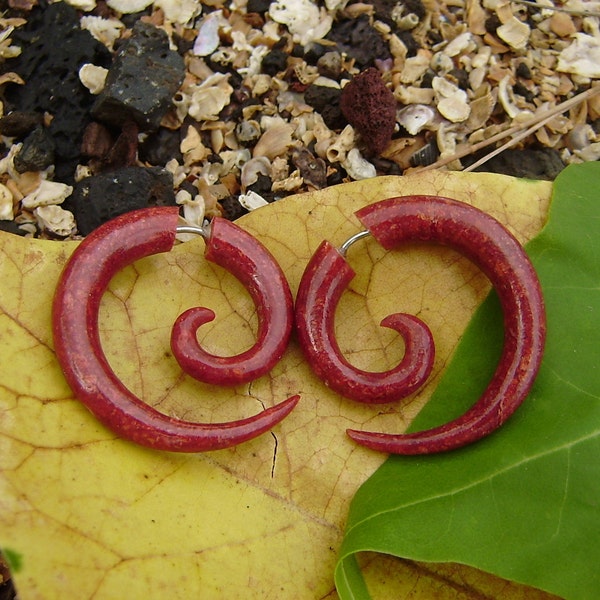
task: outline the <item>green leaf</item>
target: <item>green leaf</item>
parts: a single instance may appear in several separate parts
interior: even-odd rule
[[[549,221],[539,236],[526,246],[543,284],[548,318],[548,338],[543,364],[530,397],[502,429],[477,444],[447,454],[424,457],[391,457],[360,489],[353,500],[336,571],[336,583],[341,599],[369,599],[356,559],[356,552],[374,551],[420,561],[461,563],[574,600],[597,599],[600,588],[600,373],[597,350],[600,337],[600,163],[588,163],[567,168],[556,180]],[[415,430],[431,427],[452,418],[472,404],[489,379],[498,359],[502,341],[502,324],[497,300],[492,293],[474,316],[447,371],[431,399],[411,428]]]

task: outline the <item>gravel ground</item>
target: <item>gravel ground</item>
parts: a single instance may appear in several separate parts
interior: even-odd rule
[[[599,1],[569,0],[564,3],[493,0],[375,0],[370,2],[297,0],[288,3],[259,0],[74,0],[52,3],[41,0],[3,0],[0,22],[1,99],[0,228],[24,235],[62,239],[84,236],[100,223],[127,210],[153,204],[180,204],[184,220],[195,225],[218,214],[231,219],[288,195],[373,176],[414,172],[424,168],[485,170],[551,180],[568,163],[599,159],[600,100],[592,83],[600,76]],[[508,142],[513,148],[489,160],[489,152]]]

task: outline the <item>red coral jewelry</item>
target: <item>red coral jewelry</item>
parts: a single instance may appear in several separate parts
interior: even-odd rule
[[[336,305],[354,273],[344,258],[348,246],[369,233],[386,249],[390,250],[407,241],[434,242],[452,247],[473,261],[488,277],[498,293],[503,311],[505,332],[503,352],[494,375],[481,397],[464,415],[442,426],[419,432],[398,435],[348,430],[348,435],[359,443],[371,448],[397,454],[425,454],[455,449],[480,439],[495,430],[510,417],[527,396],[539,369],[544,348],[546,327],[544,304],[539,281],[533,267],[521,245],[507,229],[488,214],[461,202],[434,196],[409,196],[385,200],[360,209],[356,215],[367,230],[352,237],[338,250],[324,241],[309,262],[301,281],[296,302],[296,326],[301,347],[314,372],[333,389],[343,395],[364,402],[384,402],[406,396],[416,390],[430,373],[433,359],[433,341],[428,329],[421,321],[408,315],[393,315],[383,320],[382,325],[396,329],[405,338],[406,355],[396,369],[383,373],[367,373],[352,366],[344,359],[335,340],[334,317]]]
[[[172,350],[184,369],[202,381],[224,385],[247,382],[268,372],[282,356],[290,336],[293,320],[292,297],[286,280],[275,260],[260,242],[234,224],[224,219],[215,219],[209,228],[177,227],[178,207],[158,207],[129,212],[105,224],[86,237],[70,258],[60,278],[53,302],[53,331],[56,354],[67,381],[78,399],[86,405],[97,418],[121,437],[155,449],[186,452],[194,452],[227,448],[258,436],[271,428],[289,414],[300,398],[294,396],[254,416],[234,422],[207,424],[183,421],[166,416],[143,402],[127,389],[112,370],[102,350],[98,328],[98,314],[101,298],[113,276],[124,267],[146,256],[171,250],[177,232],[199,233],[207,242],[205,257],[231,271],[247,288],[256,304],[259,324],[258,340],[253,348],[237,356],[222,358],[207,353],[199,346],[195,336],[197,327],[213,319],[215,313],[205,308],[192,308],[179,317],[172,331]]]

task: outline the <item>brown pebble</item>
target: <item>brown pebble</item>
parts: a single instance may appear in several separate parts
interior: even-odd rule
[[[101,158],[105,157],[114,143],[111,134],[105,126],[92,120],[86,127],[84,131],[81,147],[81,154],[88,157]]]
[[[550,20],[550,28],[553,33],[562,38],[566,38],[577,32],[577,29],[570,15],[562,12],[555,12]]]
[[[380,154],[389,143],[394,132],[397,103],[392,93],[385,85],[378,70],[372,66],[358,75],[343,88],[340,100],[340,106],[344,115],[351,125],[359,132],[364,142],[374,154]]]

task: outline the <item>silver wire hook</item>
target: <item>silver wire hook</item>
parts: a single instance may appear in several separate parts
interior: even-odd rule
[[[176,227],[176,234],[185,234],[200,235],[203,239],[207,241],[210,236],[210,223],[206,223],[208,224],[202,226],[188,225],[181,225]]]
[[[352,245],[359,240],[372,234],[369,232],[371,231],[366,230],[358,232],[349,238],[339,247],[339,251],[341,255],[345,257],[347,252],[351,245]]]

